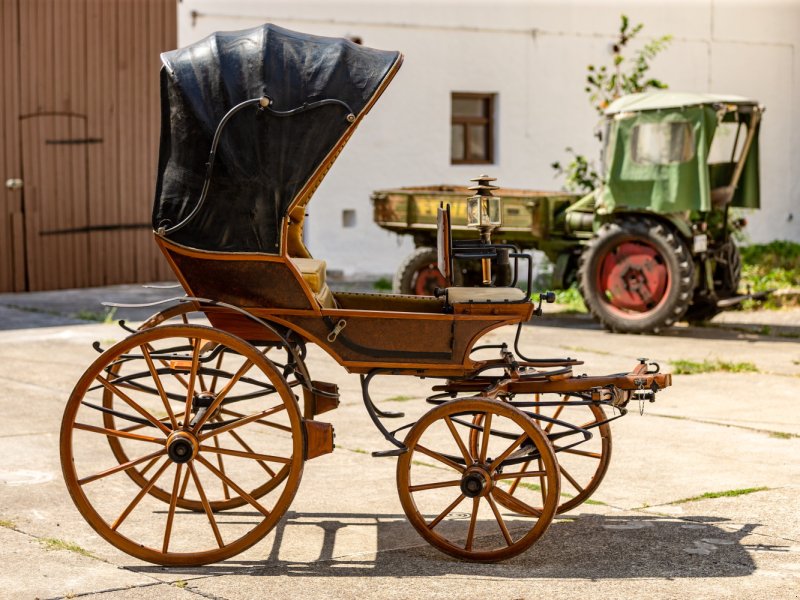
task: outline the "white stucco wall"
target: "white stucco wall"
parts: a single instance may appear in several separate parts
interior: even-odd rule
[[[360,36],[366,46],[403,51],[405,63],[389,89],[360,127],[317,192],[310,206],[308,245],[314,255],[327,260],[330,268],[352,273],[390,273],[413,246],[408,238],[402,240],[372,224],[370,191],[394,186],[445,183],[463,184],[485,170],[506,187],[557,189],[550,162],[563,158],[566,145],[594,157],[598,147],[591,134],[597,119],[582,90],[586,64],[607,62],[621,13],[645,25],[642,40],[671,33],[675,38],[670,48],[654,62],[652,74],[668,82],[672,90],[727,93],[753,97],[768,107],[761,133],[762,209],[749,215],[749,235],[753,241],[800,238],[800,2],[699,0],[686,2],[541,2],[434,0],[418,3],[395,0],[266,2],[255,0],[185,0],[180,4],[179,41],[183,46],[218,30],[242,29],[266,22],[318,35]],[[455,90],[498,93],[496,165],[450,166],[450,93]],[[356,228],[342,228],[343,209],[356,210]]]

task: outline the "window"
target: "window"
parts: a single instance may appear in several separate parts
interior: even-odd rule
[[[694,138],[691,124],[687,121],[675,121],[673,122],[651,123],[641,123],[634,126],[631,136],[631,155],[634,162],[642,164],[657,165],[663,165],[686,162],[694,157]]]
[[[708,154],[708,164],[723,163],[735,163],[740,159],[747,134],[747,127],[744,123],[732,122],[723,122],[718,125]]]
[[[494,110],[495,94],[463,93],[453,92],[451,100],[451,164],[485,164],[494,162],[493,150]]]

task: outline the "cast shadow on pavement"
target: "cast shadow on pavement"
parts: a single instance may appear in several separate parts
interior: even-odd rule
[[[486,564],[465,562],[450,557],[425,544],[401,514],[376,515],[353,513],[298,513],[290,511],[277,527],[266,548],[263,561],[238,561],[234,558],[223,563],[195,568],[172,567],[169,572],[198,576],[237,575],[247,576],[424,577],[448,575],[521,579],[552,578],[600,580],[608,578],[641,578],[744,577],[757,569],[750,553],[754,551],[787,552],[790,547],[744,544],[740,541],[756,529],[759,524],[721,527],[728,519],[698,516],[680,519],[655,516],[618,516],[581,514],[558,518],[539,541],[521,555],[500,563]],[[335,553],[337,538],[345,528],[374,528],[378,545],[363,553]],[[305,560],[286,560],[283,545],[292,546],[288,535],[299,527],[319,528],[317,535],[303,535]],[[142,572],[163,572],[163,566],[128,566],[132,570]],[[309,547],[306,540],[317,540],[317,546]]]

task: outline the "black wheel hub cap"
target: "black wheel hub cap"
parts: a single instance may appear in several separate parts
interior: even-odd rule
[[[467,497],[474,498],[481,495],[486,485],[486,480],[482,474],[478,472],[469,472],[463,476],[460,485],[461,492]]]

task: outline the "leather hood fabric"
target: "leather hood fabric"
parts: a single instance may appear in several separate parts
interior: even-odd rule
[[[189,247],[211,251],[279,253],[281,222],[298,194],[311,183],[314,188],[334,159],[328,155],[355,125],[401,57],[400,53],[367,48],[343,39],[306,35],[268,24],[252,29],[233,32],[218,32],[194,44],[162,55],[161,87],[162,115],[160,154],[152,221],[154,229],[166,228],[168,239]],[[234,114],[222,129],[211,171],[206,171],[216,127],[229,110],[244,101],[264,96],[272,100],[268,109],[248,105]],[[207,174],[209,179],[205,202],[181,228],[168,232],[192,213],[200,199]],[[325,100],[339,100],[310,108],[313,103]]]

